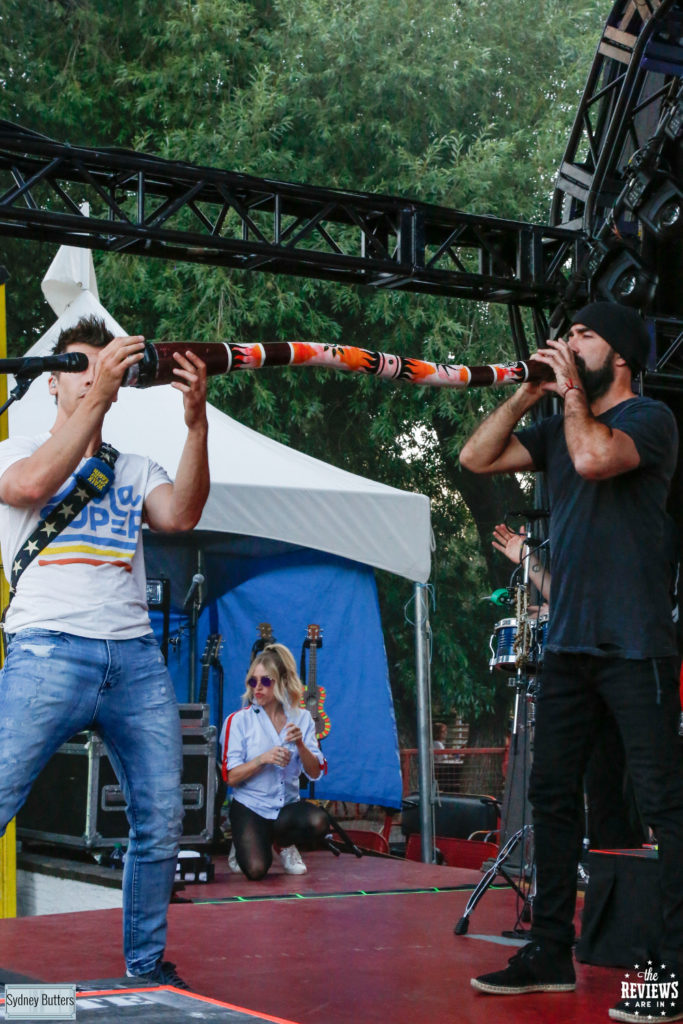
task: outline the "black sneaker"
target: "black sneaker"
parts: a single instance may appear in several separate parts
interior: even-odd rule
[[[141,974],[128,976],[142,981],[155,983],[159,985],[166,985],[189,991],[190,987],[178,974],[175,968],[175,964],[168,961],[159,961],[152,971]]]
[[[472,987],[484,993],[507,995],[530,993],[539,991],[548,992],[563,992],[574,991],[576,986],[571,948],[530,942],[509,960],[508,967],[503,970],[471,979]]]

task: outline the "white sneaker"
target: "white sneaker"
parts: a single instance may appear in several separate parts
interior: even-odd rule
[[[291,846],[281,849],[279,854],[284,872],[293,875],[300,875],[306,873],[307,869],[295,844]]]
[[[236,873],[242,873],[236,858],[236,852],[235,847],[236,846],[232,845],[229,852],[228,859],[228,866],[231,872]]]

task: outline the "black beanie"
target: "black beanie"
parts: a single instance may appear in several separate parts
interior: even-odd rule
[[[651,342],[644,320],[635,309],[607,301],[598,301],[584,307],[574,314],[571,323],[583,325],[590,328],[603,338],[627,363],[632,372],[638,372],[646,368],[651,346]]]

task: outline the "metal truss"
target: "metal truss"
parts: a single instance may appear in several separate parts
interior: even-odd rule
[[[550,222],[579,232],[578,258],[564,298],[564,307],[596,296],[596,281],[618,257],[631,265],[635,276],[651,282],[651,291],[642,305],[649,310],[655,346],[655,366],[645,377],[646,390],[683,391],[682,304],[670,281],[663,283],[658,275],[661,264],[673,256],[673,241],[655,237],[641,222],[641,206],[658,184],[667,178],[680,186],[683,137],[683,0],[617,0],[607,20],[559,170],[551,208]]]
[[[552,307],[560,298],[576,255],[577,231],[473,215],[401,198],[281,182],[114,149],[88,149],[57,142],[8,122],[0,122],[0,234],[51,241],[107,251],[196,262],[241,269],[313,277],[348,284],[404,290],[499,303]]]
[[[683,72],[683,49],[679,43],[683,27],[683,2],[676,0],[619,0],[614,6],[602,35],[557,177],[550,218],[551,223],[582,231],[586,238],[594,238],[609,219],[629,174],[629,163],[634,155],[643,149],[660,128],[663,115],[676,104]]]

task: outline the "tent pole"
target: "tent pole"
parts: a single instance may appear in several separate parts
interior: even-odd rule
[[[433,773],[433,758],[431,728],[430,640],[431,636],[431,628],[429,622],[429,591],[425,584],[414,583],[415,611],[415,644],[417,711],[417,734],[421,847],[422,863],[433,863],[432,785]]]

